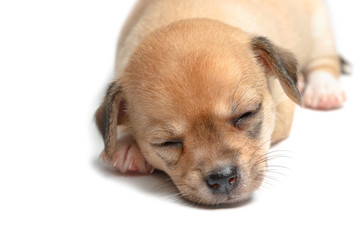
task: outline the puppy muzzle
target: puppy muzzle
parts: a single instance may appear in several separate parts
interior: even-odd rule
[[[229,195],[230,192],[238,186],[240,180],[240,176],[239,174],[236,166],[221,166],[216,169],[209,174],[204,178],[207,185],[211,190],[214,194],[225,194]]]

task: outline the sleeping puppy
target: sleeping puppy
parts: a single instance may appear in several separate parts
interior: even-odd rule
[[[290,131],[296,104],[318,109],[330,109],[340,107],[346,99],[338,81],[340,66],[324,4],[319,0],[187,0],[141,0],[136,5],[122,32],[118,45],[115,78],[108,88],[103,102],[96,113],[96,120],[105,144],[104,152],[100,156],[103,161],[110,163],[124,173],[132,172],[149,173],[156,169],[166,172],[185,198],[201,204],[221,204],[237,202],[247,198],[261,185],[267,166],[267,153],[271,145],[287,137]],[[297,83],[302,75],[306,81],[303,94],[299,91]]]

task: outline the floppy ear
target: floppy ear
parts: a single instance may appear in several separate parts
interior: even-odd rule
[[[101,105],[97,110],[95,115],[97,126],[103,138],[104,143],[105,147],[105,153],[110,162],[112,161],[113,155],[115,148],[117,136],[116,132],[117,126],[123,124],[126,120],[126,113],[125,111],[126,103],[122,95],[122,90],[120,85],[117,81],[113,81],[109,86],[104,99]]]
[[[290,99],[302,107],[303,101],[301,94],[297,88],[298,66],[297,61],[293,54],[283,49],[272,44],[267,38],[263,37],[254,37],[251,42],[252,48],[256,56],[258,61],[265,69],[266,73],[276,76],[279,80],[283,89]]]

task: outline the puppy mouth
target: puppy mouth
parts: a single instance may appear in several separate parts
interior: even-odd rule
[[[238,203],[245,201],[250,198],[251,194],[252,193],[246,193],[241,191],[240,186],[239,188],[238,186],[239,190],[234,190],[231,192],[223,194],[215,194],[211,193],[209,194],[205,194],[201,193],[200,195],[201,190],[198,192],[189,194],[189,192],[185,192],[179,191],[181,192],[183,197],[192,204],[196,204],[200,206],[226,206]]]
[[[257,188],[255,187],[248,187],[244,184],[240,182],[234,188],[230,190],[225,187],[225,192],[216,192],[212,189],[205,183],[197,187],[193,185],[189,185],[181,184],[177,186],[182,196],[188,201],[193,204],[196,204],[202,206],[213,206],[230,205],[242,202],[248,200],[251,196],[252,192]]]
[[[216,201],[211,205],[223,205],[235,203],[243,201],[247,199],[248,199],[251,194],[252,193],[248,193],[242,186],[238,186],[233,190],[224,194],[213,194],[213,199]]]

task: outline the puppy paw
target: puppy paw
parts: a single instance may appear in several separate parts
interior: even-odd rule
[[[346,93],[342,88],[340,83],[338,79],[337,79],[329,73],[324,71],[315,71],[308,76],[307,83],[304,94],[304,100],[307,107],[315,109],[326,110],[335,109],[341,107],[346,100]]]
[[[151,174],[155,169],[146,161],[141,152],[135,140],[130,136],[126,136],[117,140],[116,146],[116,150],[115,150],[113,159],[110,161],[106,156],[104,150],[99,156],[99,160],[107,164],[112,166],[119,171],[124,174],[132,173]]]
[[[298,87],[299,92],[303,92],[305,87],[305,79],[303,74],[299,74],[298,76],[297,85],[297,89]]]

